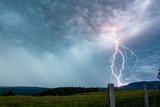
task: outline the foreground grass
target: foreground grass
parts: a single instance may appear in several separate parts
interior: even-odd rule
[[[80,94],[68,96],[41,96],[43,97],[35,96],[9,96],[5,97],[1,96],[0,99],[0,107],[104,107],[108,106],[108,94],[104,92],[94,92],[92,93]],[[144,104],[143,97],[143,91],[117,91],[115,92],[116,102],[116,106],[119,107],[143,107],[143,102]],[[155,104],[155,100],[154,93],[153,91],[149,91],[149,93],[150,107],[156,107]]]

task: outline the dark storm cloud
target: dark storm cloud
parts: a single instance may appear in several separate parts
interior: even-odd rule
[[[111,50],[110,38],[104,39],[105,35],[100,33],[99,28],[103,26],[108,26],[113,25],[118,22],[124,22],[123,24],[119,23],[123,29],[122,35],[126,33],[125,37],[136,34],[133,39],[126,41],[127,46],[133,49],[139,57],[139,61],[136,68],[137,78],[132,78],[132,75],[127,70],[125,71],[126,81],[129,82],[143,79],[141,78],[149,79],[155,79],[155,75],[156,73],[151,76],[151,71],[156,70],[155,68],[160,65],[154,63],[158,63],[159,59],[159,48],[160,21],[159,0],[153,0],[147,11],[143,12],[143,3],[139,0],[66,0],[1,0],[0,3],[0,50],[1,48],[0,57],[0,66],[1,80],[0,85],[34,85],[51,87],[62,86],[105,86],[107,82],[115,82],[115,78],[112,78],[109,67],[110,65],[109,61],[111,54]],[[152,64],[147,65],[149,59]]]

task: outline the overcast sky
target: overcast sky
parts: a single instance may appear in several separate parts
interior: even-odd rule
[[[117,27],[117,36],[123,43],[127,47],[133,51],[138,56],[138,60],[134,69],[132,67],[137,59],[128,51],[126,52],[127,58],[126,57],[129,67],[125,63],[125,68],[122,73],[123,83],[128,83],[136,81],[144,81],[157,80],[157,74],[160,67],[160,0],[0,0],[0,86],[30,86],[53,87],[65,86],[104,87],[109,83],[117,83],[116,79],[112,74],[110,68],[110,59],[115,50],[112,31],[111,32],[105,28]],[[117,56],[116,66],[118,68],[121,63],[120,56]],[[135,77],[133,74],[133,70],[135,70]]]

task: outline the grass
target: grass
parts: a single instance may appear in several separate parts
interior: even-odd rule
[[[106,106],[108,107],[108,94],[104,92],[94,92],[90,93],[80,94],[68,96],[41,96],[43,97],[35,96],[1,96],[0,99],[0,107],[106,107]],[[143,91],[116,91],[115,93],[116,103],[116,107],[143,107],[144,102],[143,99]],[[154,91],[149,91],[149,95],[150,107],[156,107],[155,104],[155,102]]]

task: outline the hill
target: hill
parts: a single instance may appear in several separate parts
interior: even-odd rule
[[[92,92],[105,91],[106,93],[107,89],[108,88],[91,88],[75,87],[66,87],[52,88],[36,87],[18,86],[20,87],[2,87],[1,85],[0,90],[0,95],[2,95],[2,93],[6,93],[8,90],[12,90],[16,95],[43,95],[41,96],[46,95],[71,95],[81,93]],[[115,90],[143,90],[143,84],[146,84],[148,89],[151,90],[155,89],[155,84],[157,85],[157,89],[160,85],[160,81],[142,81],[140,82],[134,82],[124,86],[120,87],[115,87]]]
[[[6,93],[8,90],[12,90],[16,95],[36,95],[41,92],[45,90],[48,90],[49,88],[35,87],[20,86],[16,87],[8,87],[4,86],[6,87],[1,86],[0,89],[0,95],[2,95],[2,93]]]
[[[155,85],[157,85],[157,89],[160,85],[160,81],[143,81],[139,82],[134,82],[127,85],[123,86],[117,89],[133,90],[143,90],[143,84],[146,84],[147,85],[147,89],[151,90],[154,89],[155,89]]]

